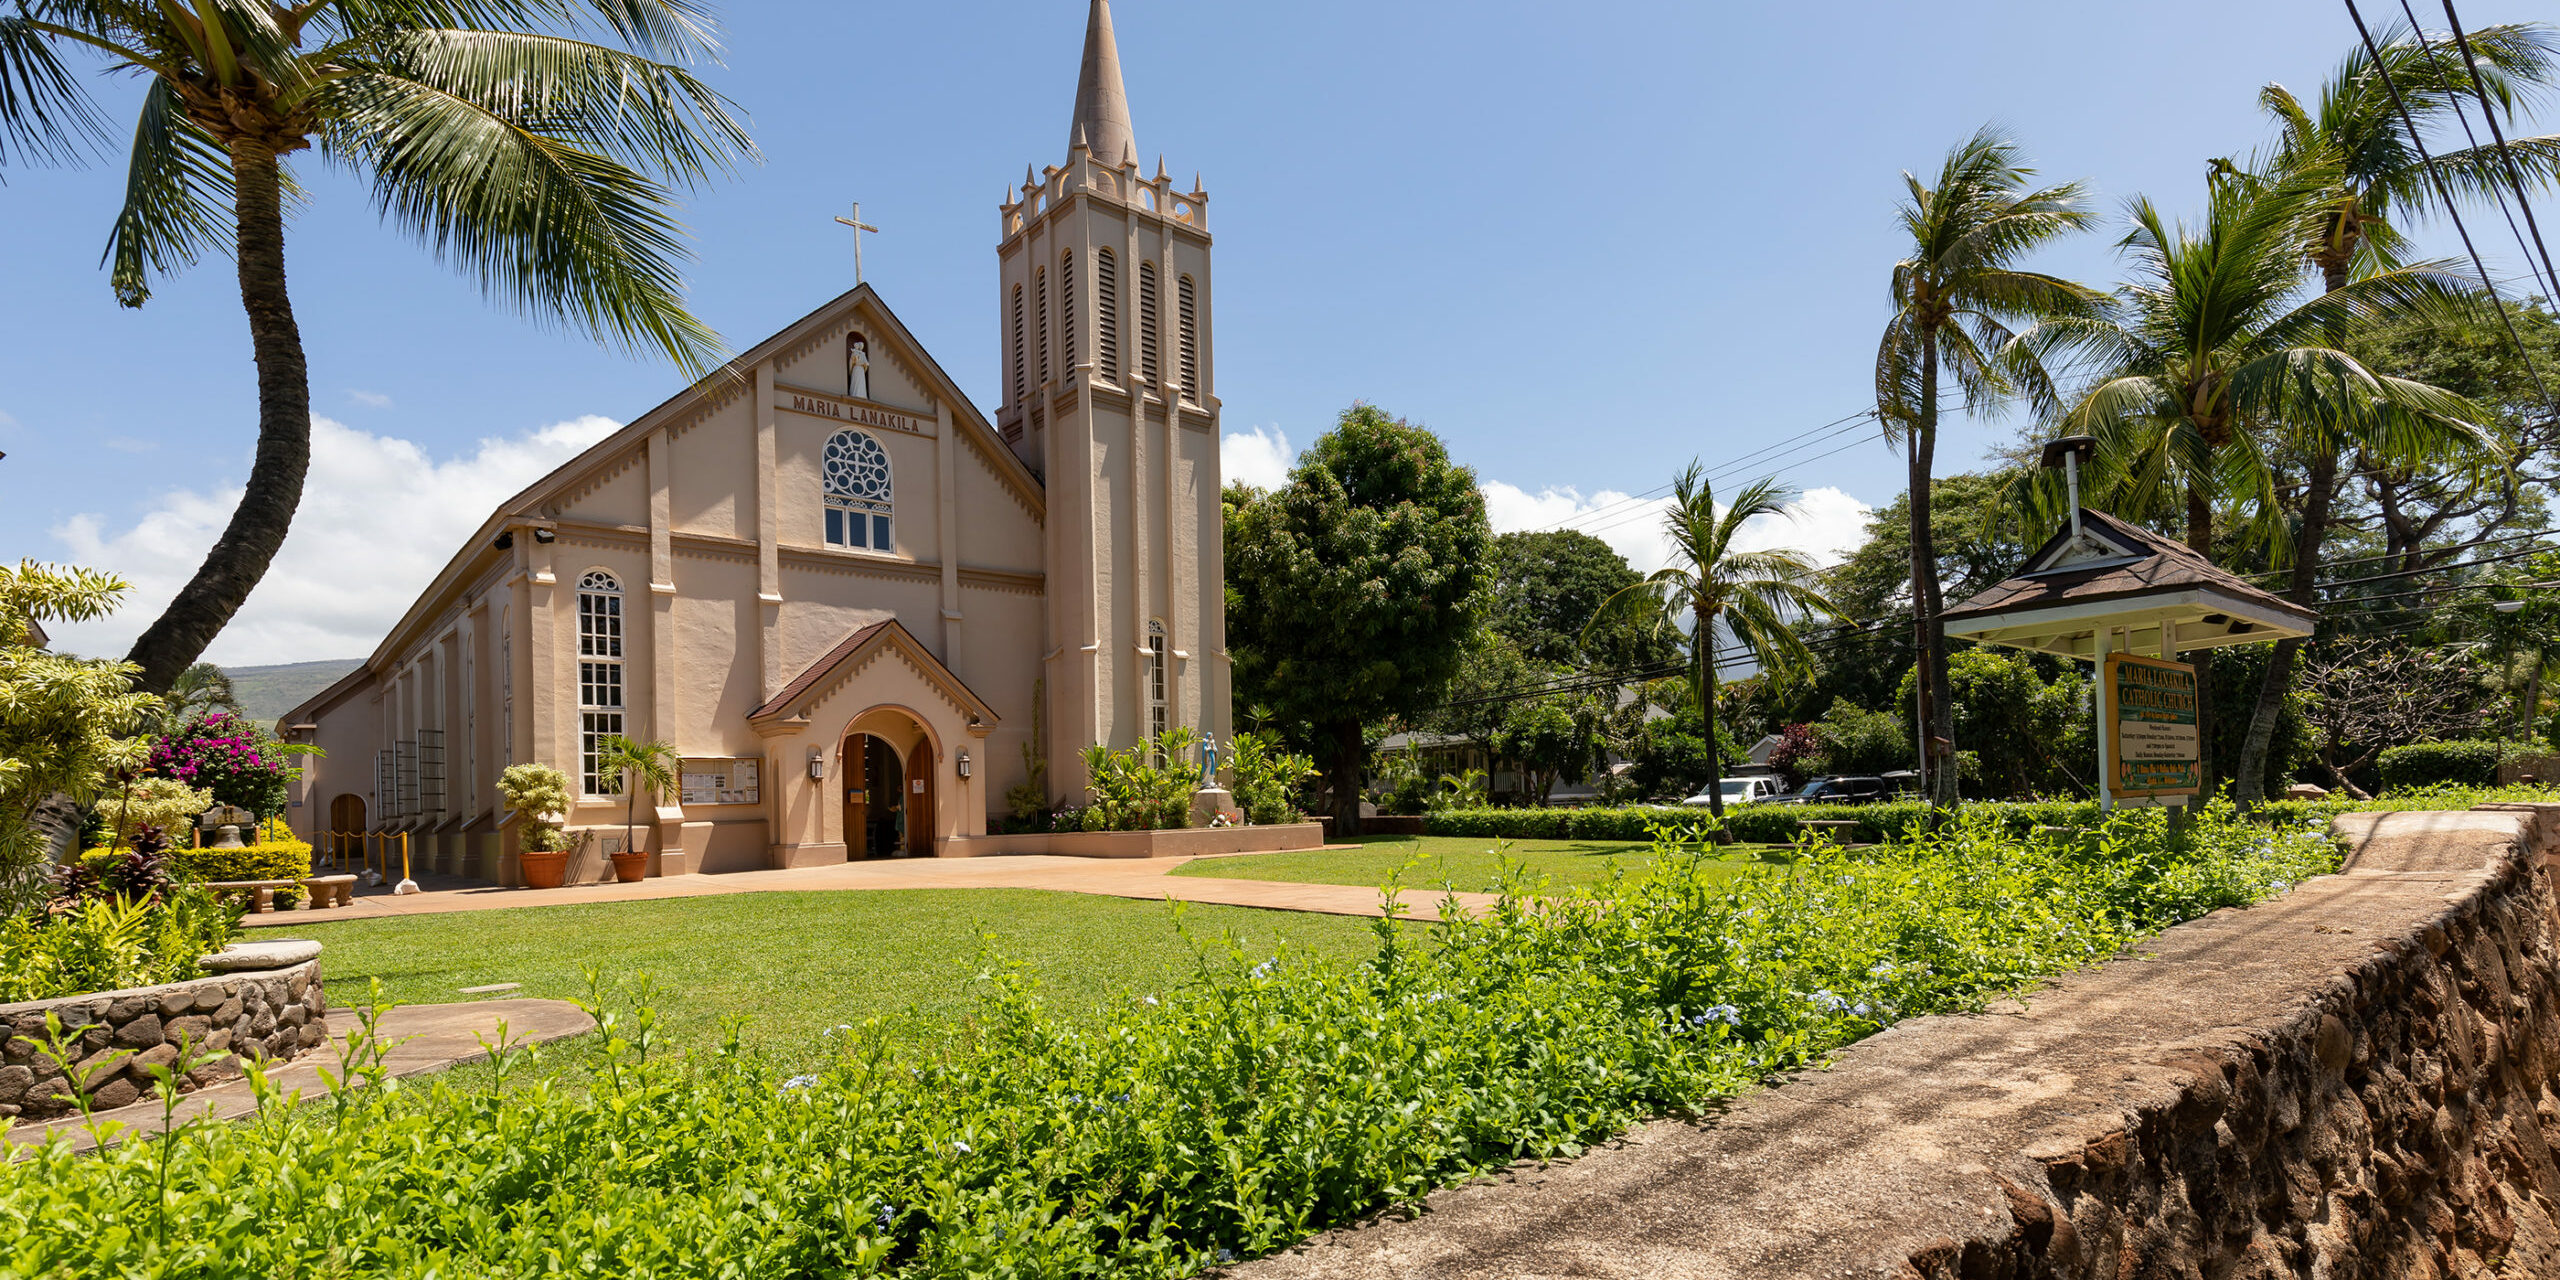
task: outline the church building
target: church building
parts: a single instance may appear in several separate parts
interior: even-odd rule
[[[1084,746],[1125,749],[1174,726],[1230,736],[1208,196],[1141,170],[1106,0],[1093,0],[1064,163],[1034,171],[998,209],[1002,404],[990,415],[971,402],[870,286],[859,283],[517,494],[482,523],[362,667],[286,716],[287,735],[325,749],[297,786],[293,819],[298,833],[407,832],[422,867],[511,882],[516,841],[495,784],[506,766],[532,760],[562,768],[580,797],[568,821],[619,851],[626,804],[595,758],[602,735],[665,740],[683,757],[681,793],[643,796],[638,841],[656,875],[803,866],[855,858],[987,851],[1011,790],[1037,775],[1052,805],[1082,797]]]

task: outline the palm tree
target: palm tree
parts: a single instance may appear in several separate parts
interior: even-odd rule
[[[2473,303],[2473,289],[2445,263],[2425,262],[2377,270],[2316,296],[2304,287],[2302,247],[2336,181],[2333,169],[2310,163],[2263,182],[2227,176],[2213,182],[2203,226],[2171,225],[2145,197],[2131,202],[2133,229],[2123,242],[2137,278],[2120,289],[2121,315],[2108,329],[2071,335],[2098,353],[2103,371],[2062,420],[2066,433],[2094,435],[2100,443],[2096,481],[2121,512],[2183,510],[2187,546],[2210,559],[2215,556],[2215,502],[2230,501],[2254,509],[2253,536],[2271,542],[2279,515],[2275,450],[2290,440],[2334,437],[2385,458],[2413,459],[2450,450],[2494,450],[2471,401],[2423,382],[2380,375],[2334,344],[2334,336],[2384,318],[2411,314],[2459,315]],[[2210,650],[2196,653],[2199,688],[2208,687]],[[2212,742],[2209,700],[2199,713],[2204,741]]]
[[[1927,711],[1918,733],[1923,742],[1952,739],[1953,709],[1947,698],[1947,657],[1930,500],[1944,376],[1963,394],[1969,408],[1994,412],[2005,398],[2022,393],[2042,412],[2058,399],[2040,357],[2039,337],[2062,332],[2054,325],[2096,320],[2105,302],[2101,292],[2052,276],[2018,269],[2020,259],[2060,237],[2093,225],[2081,183],[2031,189],[2035,171],[2020,160],[2016,143],[1987,128],[1950,151],[1932,187],[1905,171],[1906,194],[1897,215],[1911,247],[1891,272],[1892,315],[1879,345],[1875,373],[1877,412],[1890,438],[1904,444],[1908,461],[1912,599]],[[1955,774],[1943,769],[1934,772],[1936,802],[1953,804]]]
[[[222,711],[237,716],[243,712],[232,680],[222,668],[212,663],[198,662],[190,665],[181,672],[163,698],[165,723],[171,726],[181,725],[194,718]]]
[[[2396,85],[2413,121],[2422,127],[2442,121],[2475,87],[2448,35],[2436,34],[2423,45],[2405,28],[2394,28],[2379,39],[2380,65],[2359,45],[2333,70],[2310,107],[2279,83],[2262,89],[2259,103],[2278,125],[2277,143],[2266,169],[2270,175],[2317,170],[2332,179],[2308,228],[2302,254],[2328,291],[2341,289],[2356,276],[2399,267],[2407,243],[2393,221],[2403,208],[2415,215],[2432,207],[2434,176],[2459,193],[2475,197],[2496,192],[2508,174],[2495,147],[2466,148],[2436,155],[2433,175],[2417,153],[2390,93]],[[2520,24],[2487,27],[2467,34],[2487,94],[2511,122],[2525,93],[2560,80],[2560,56],[2547,26]],[[2317,430],[2299,444],[2304,479],[2295,516],[2285,597],[2310,606],[2338,484],[2343,441]],[[2266,759],[2303,640],[2279,641],[2264,672],[2238,762],[2235,791],[2241,804],[2252,806],[2263,793]],[[2545,185],[2560,176],[2560,134],[2510,140],[2517,176]],[[2332,333],[2327,345],[2343,348],[2345,335]]]
[[[678,65],[716,53],[715,27],[697,0],[169,0],[0,0],[0,164],[71,160],[105,137],[96,105],[71,71],[74,57],[96,58],[110,75],[147,78],[128,158],[127,195],[107,241],[112,286],[125,306],[142,306],[153,283],[226,246],[234,256],[257,369],[260,425],[252,469],[233,517],[197,572],[131,649],[141,688],[164,692],[226,624],[262,576],[288,531],[310,461],[310,400],[306,360],[285,277],[284,203],[301,192],[284,160],[307,149],[369,178],[379,212],[499,297],[627,349],[661,351],[692,376],[716,364],[720,339],[684,308],[678,266],[684,255],[672,187],[696,184],[754,152],[729,103]]]
[[[1672,542],[1672,563],[1605,599],[1585,633],[1631,615],[1675,636],[1686,614],[1692,701],[1708,741],[1710,808],[1722,819],[1720,741],[1717,733],[1715,640],[1720,627],[1765,671],[1786,680],[1809,673],[1813,655],[1793,629],[1796,619],[1818,612],[1838,617],[1837,607],[1811,583],[1817,566],[1804,553],[1790,549],[1745,550],[1735,545],[1746,524],[1763,516],[1794,517],[1796,492],[1765,479],[1743,488],[1730,507],[1719,509],[1701,466],[1695,460],[1675,479],[1672,507],[1666,512],[1665,529]]]
[[[626,795],[626,835],[623,852],[636,852],[636,804],[643,789],[662,795],[677,788],[680,759],[673,745],[663,740],[638,741],[620,734],[600,735],[597,746],[599,776],[610,779]]]

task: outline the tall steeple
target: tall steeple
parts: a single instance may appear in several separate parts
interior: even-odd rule
[[[1134,138],[1108,1],[1092,0],[1071,129],[1071,145],[1083,144],[1106,164],[1116,164],[1125,152],[1134,153]]]

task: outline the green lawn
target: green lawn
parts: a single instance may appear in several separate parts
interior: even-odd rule
[[[623,980],[646,974],[657,988],[652,1002],[670,1043],[687,1048],[715,1043],[723,1016],[743,1016],[750,1043],[785,1060],[817,1059],[823,1029],[874,1015],[913,1015],[902,1028],[913,1039],[931,1039],[961,1029],[973,1011],[982,927],[1002,957],[1027,964],[1056,1008],[1071,1009],[1163,990],[1198,974],[1196,952],[1178,935],[1172,907],[1159,903],[1024,889],[777,893],[517,909],[311,925],[293,932],[324,943],[323,967],[334,1006],[358,1004],[373,977],[401,1004],[469,1001],[458,989],[502,982],[522,983],[515,997],[584,997],[590,965]],[[1370,920],[1214,906],[1189,906],[1182,920],[1213,951],[1222,931],[1233,930],[1256,960],[1287,944],[1326,954],[1365,957],[1375,945]]]
[[[1369,837],[1358,850],[1309,851],[1206,858],[1188,863],[1172,872],[1177,875],[1309,883],[1383,886],[1399,869],[1409,894],[1425,894],[1450,886],[1462,891],[1488,891],[1497,887],[1505,860],[1521,865],[1557,887],[1600,883],[1616,867],[1639,873],[1650,861],[1650,844],[1635,842],[1557,840],[1510,840],[1497,852],[1496,841],[1474,837]],[[1729,867],[1734,875],[1767,865],[1785,850],[1783,846],[1736,845],[1722,849],[1712,866]]]

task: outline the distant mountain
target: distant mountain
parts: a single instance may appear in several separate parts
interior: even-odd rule
[[[223,669],[232,680],[245,714],[252,720],[271,722],[363,664],[360,658],[259,666],[227,667]]]

